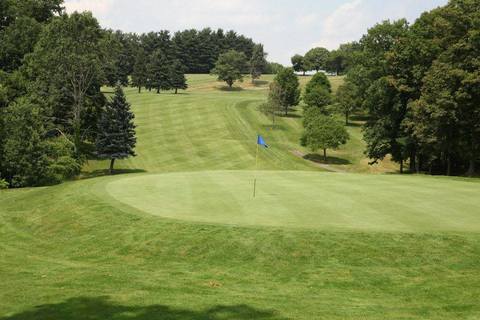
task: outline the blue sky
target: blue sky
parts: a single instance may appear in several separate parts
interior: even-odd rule
[[[172,31],[204,27],[232,29],[264,44],[270,60],[288,64],[291,56],[296,53],[304,54],[310,47],[323,46],[329,49],[337,48],[339,44],[359,39],[375,23],[388,19],[398,19],[404,17],[413,22],[422,12],[446,4],[448,0],[276,0],[104,0],[66,0],[67,11],[92,11],[104,27],[131,32],[146,32],[166,29]]]

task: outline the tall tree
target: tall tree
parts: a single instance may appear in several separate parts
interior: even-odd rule
[[[282,93],[282,99],[281,103],[284,111],[284,114],[287,115],[290,108],[299,104],[300,98],[300,92],[299,81],[292,68],[284,68],[278,72],[273,81],[279,86]]]
[[[225,81],[228,85],[231,89],[233,84],[236,80],[243,81],[243,72],[245,72],[247,68],[247,60],[245,54],[233,50],[227,52],[220,55],[215,65],[215,67],[211,72],[212,74],[217,75],[219,81]]]
[[[304,57],[298,54],[296,54],[291,58],[291,62],[293,67],[293,70],[297,72],[303,72],[303,74],[304,76],[307,70],[306,69],[305,61]]]
[[[359,103],[357,99],[356,88],[351,82],[346,82],[340,86],[337,91],[335,97],[338,109],[345,117],[345,123],[348,127],[349,123],[349,118],[350,114],[358,109]]]
[[[284,110],[283,104],[285,100],[285,92],[281,86],[275,81],[270,84],[269,89],[268,100],[264,103],[260,105],[260,111],[271,118],[273,128],[275,125],[275,121],[277,114]]]
[[[318,71],[327,69],[327,64],[329,57],[329,51],[324,48],[319,47],[311,49],[307,52],[304,59],[304,63],[306,67],[306,69]]]
[[[110,159],[109,173],[113,174],[114,164],[116,159],[123,159],[136,155],[134,151],[136,143],[134,119],[134,115],[130,109],[130,105],[127,101],[121,86],[117,84],[112,100],[108,102],[102,115],[101,119],[98,124],[98,134],[96,142],[96,151],[99,158],[104,159]]]
[[[156,88],[158,95],[160,92],[160,90],[167,90],[171,89],[170,68],[170,63],[165,53],[161,50],[156,50],[151,57],[148,67],[148,76],[150,83],[151,87]]]
[[[325,163],[327,160],[327,149],[336,149],[347,142],[349,138],[349,135],[345,128],[332,117],[321,113],[319,109],[312,108],[305,114],[304,127],[305,125],[305,130],[301,140],[302,145],[309,147],[314,152],[322,148],[323,152],[323,156]]]
[[[92,13],[74,13],[70,15],[63,15],[53,20],[43,31],[33,53],[27,57],[27,69],[29,78],[35,82],[33,94],[38,97],[38,101],[45,101],[53,111],[52,117],[63,113],[66,117],[60,120],[61,124],[68,123],[72,133],[77,155],[81,156],[84,138],[91,131],[95,131],[95,121],[84,121],[87,114],[93,114],[85,111],[89,108],[98,108],[103,104],[100,88],[103,77],[103,67],[105,60],[105,49],[103,39],[104,34],[97,21],[91,14]]]
[[[135,62],[132,75],[132,85],[138,88],[138,92],[141,93],[141,89],[147,85],[148,75],[148,61],[147,57],[143,48],[139,48],[135,58]]]
[[[186,67],[181,64],[180,60],[174,60],[170,67],[170,80],[171,86],[175,91],[176,95],[179,89],[184,90],[188,88],[187,81],[185,75],[185,71]]]
[[[263,45],[261,44],[256,44],[253,49],[252,57],[250,60],[250,73],[252,81],[252,83],[254,83],[256,79],[260,78],[261,74],[265,71],[267,64],[266,58],[267,54],[264,51]]]

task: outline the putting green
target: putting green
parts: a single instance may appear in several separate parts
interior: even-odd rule
[[[437,178],[418,176],[398,176],[275,171],[262,171],[257,174],[257,195],[254,200],[252,195],[254,171],[211,171],[207,172],[175,173],[146,175],[124,178],[111,182],[106,186],[108,193],[120,202],[150,214],[166,218],[199,222],[237,225],[327,229],[355,229],[360,230],[417,232],[436,231],[480,231],[480,184],[460,179]]]

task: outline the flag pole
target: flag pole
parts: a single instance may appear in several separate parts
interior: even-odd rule
[[[253,195],[253,198],[255,198],[256,194],[256,183],[257,179],[258,161],[258,152],[259,146],[258,141],[257,139],[256,152],[256,161],[254,177]]]

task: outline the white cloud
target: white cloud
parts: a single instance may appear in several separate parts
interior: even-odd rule
[[[340,43],[343,43],[359,39],[369,25],[371,19],[364,0],[353,0],[340,6],[324,20],[320,40],[312,46],[321,46],[330,49],[336,49]]]
[[[138,33],[151,31],[166,30],[175,31],[192,28],[200,29],[204,27],[231,29],[264,44],[271,60],[289,64],[290,56],[296,53],[304,53],[314,46],[322,46],[332,49],[337,48],[339,44],[359,39],[374,24],[385,19],[395,19],[405,16],[412,19],[418,16],[422,11],[447,2],[447,0],[405,0],[399,1],[385,0],[208,0],[65,0],[67,12],[91,10],[103,27]]]

